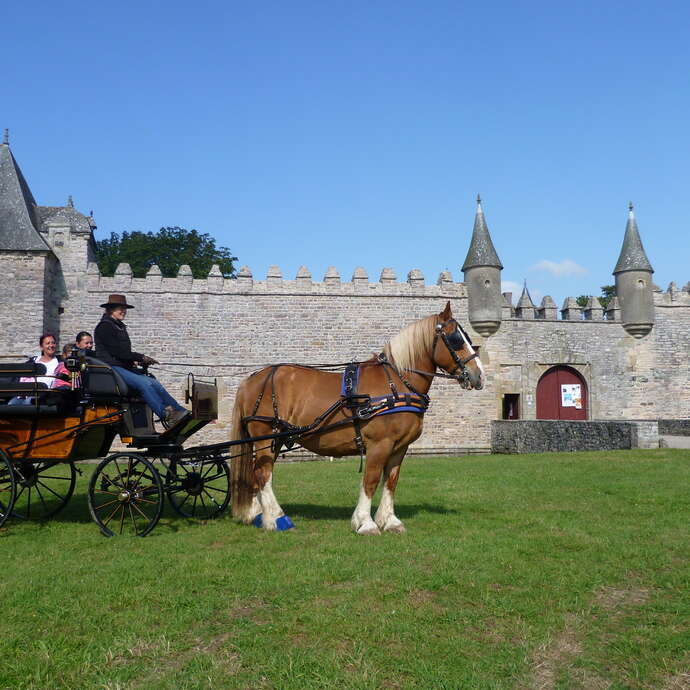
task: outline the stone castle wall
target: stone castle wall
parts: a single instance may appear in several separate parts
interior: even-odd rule
[[[322,282],[315,282],[304,268],[294,280],[284,280],[276,266],[269,270],[266,280],[256,281],[245,268],[236,280],[225,279],[219,274],[197,281],[184,266],[177,278],[163,278],[155,266],[146,278],[132,278],[130,267],[121,265],[113,278],[101,277],[95,265],[90,263],[81,288],[72,288],[60,319],[61,342],[69,340],[81,329],[92,331],[103,311],[98,307],[112,293],[124,293],[135,307],[126,318],[135,348],[167,363],[155,372],[180,400],[187,372],[218,379],[221,397],[220,420],[194,439],[200,443],[226,440],[234,393],[240,381],[253,370],[277,362],[321,364],[367,359],[408,323],[440,311],[449,299],[455,316],[467,327],[480,350],[488,381],[483,391],[463,391],[456,383],[437,379],[430,390],[432,405],[425,419],[425,431],[411,452],[487,452],[491,444],[491,421],[500,418],[502,396],[508,392],[521,394],[523,420],[536,418],[535,390],[540,376],[553,365],[568,364],[579,371],[589,386],[589,419],[634,419],[681,418],[690,416],[690,294],[684,291],[655,292],[656,324],[650,335],[638,341],[625,332],[618,321],[580,320],[578,312],[569,312],[571,319],[515,318],[507,308],[499,331],[487,339],[474,334],[468,322],[467,289],[444,272],[435,284],[427,284],[419,271],[411,271],[406,282],[399,281],[386,269],[375,283],[359,268],[347,283],[331,268]]]

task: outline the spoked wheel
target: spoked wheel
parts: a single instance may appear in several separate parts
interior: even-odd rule
[[[73,463],[69,463],[50,461],[15,461],[14,466],[16,485],[16,498],[12,516],[22,519],[45,519],[54,515],[64,508],[69,501],[75,488],[77,471]]]
[[[147,535],[159,521],[163,507],[163,485],[159,474],[150,461],[138,454],[124,453],[110,456],[101,461],[91,477],[89,485],[88,500],[90,513],[104,535],[109,537],[119,533],[142,537]]]
[[[0,528],[7,519],[11,516],[16,496],[16,486],[14,474],[11,462],[5,453],[0,450]]]
[[[168,469],[166,488],[169,500],[174,510],[182,516],[203,519],[211,519],[221,514],[227,507],[230,500],[231,493],[230,489],[231,485],[230,472],[227,464],[224,459],[208,460],[202,461],[180,461],[172,460]]]

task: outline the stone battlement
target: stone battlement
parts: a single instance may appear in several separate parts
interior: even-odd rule
[[[343,282],[336,267],[329,267],[321,282],[314,281],[311,272],[302,265],[293,280],[285,280],[279,266],[269,266],[265,280],[255,280],[252,272],[246,265],[239,269],[236,278],[224,278],[216,264],[205,279],[194,279],[189,265],[181,266],[175,278],[163,278],[159,267],[155,265],[150,268],[145,278],[134,278],[129,264],[119,264],[113,277],[102,276],[96,264],[92,262],[88,265],[86,287],[90,292],[132,292],[222,294],[296,294],[353,295],[405,295],[435,297],[463,298],[467,296],[464,283],[454,282],[450,271],[442,271],[434,284],[426,284],[423,273],[418,269],[409,270],[406,282],[399,282],[392,268],[383,268],[377,282],[371,282],[367,273],[363,268],[356,268],[349,282]]]

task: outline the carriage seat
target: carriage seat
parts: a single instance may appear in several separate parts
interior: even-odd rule
[[[82,374],[82,383],[84,391],[92,398],[105,399],[115,401],[119,399],[132,397],[136,393],[129,389],[126,383],[119,373],[113,369],[107,364],[93,357],[85,356],[86,366]]]
[[[32,377],[41,376],[46,374],[46,367],[41,363],[30,361],[18,363],[0,363],[0,401],[2,408],[13,397],[21,395],[35,395],[38,390],[45,390],[48,388],[45,383],[33,381],[23,382],[19,382],[20,377]]]

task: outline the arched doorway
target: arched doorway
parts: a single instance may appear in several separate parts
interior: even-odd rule
[[[544,373],[538,382],[536,395],[537,401],[536,419],[587,420],[587,388],[584,378],[574,369],[567,366],[555,366]]]

